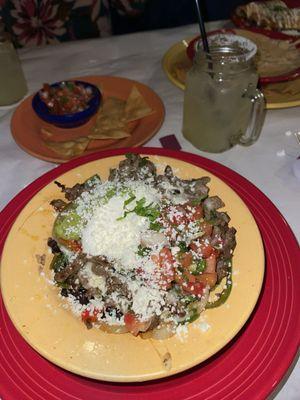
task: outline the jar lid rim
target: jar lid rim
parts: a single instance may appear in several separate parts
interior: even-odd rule
[[[247,61],[251,59],[257,52],[257,48],[256,44],[247,38],[238,35],[232,34],[222,34],[218,33],[220,34],[208,35],[208,41],[209,47],[213,48],[214,50],[218,48],[232,48],[241,49],[242,53],[233,55],[228,57],[233,60],[239,61],[242,59]],[[195,50],[197,51],[202,50],[203,53],[210,54],[203,51],[203,42],[199,39],[195,44]]]

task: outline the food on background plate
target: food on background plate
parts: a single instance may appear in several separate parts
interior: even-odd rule
[[[103,183],[97,174],[69,189],[62,183],[56,182],[64,194],[67,201],[60,199],[51,202],[57,213],[53,228],[52,237],[47,240],[54,256],[49,269],[53,271],[53,282],[60,288],[60,297],[65,298],[74,314],[81,318],[88,328],[95,326],[112,333],[130,333],[146,338],[165,339],[197,319],[205,308],[217,307],[224,303],[230,294],[232,282],[231,269],[233,252],[236,244],[234,227],[229,227],[230,218],[226,212],[217,211],[225,205],[218,196],[209,196],[208,176],[184,181],[175,175],[170,166],[166,166],[163,174],[158,174],[155,165],[148,158],[129,153],[116,169],[111,169],[108,180]]]
[[[95,125],[93,126],[89,135],[89,138],[94,139],[119,139],[130,136],[128,125],[124,115],[126,101],[118,98],[112,97],[108,97],[104,102],[98,113]]]
[[[88,147],[90,140],[107,140],[105,139],[115,140],[122,139],[130,136],[143,118],[155,112],[148,105],[136,86],[133,87],[126,101],[115,97],[107,97],[103,99],[94,124],[91,128],[87,136],[82,136],[81,130],[77,130],[74,137],[72,132],[67,131],[67,134],[61,134],[61,132],[56,132],[47,128],[41,128],[40,135],[45,145],[54,152],[62,156],[69,158],[82,154]],[[66,141],[66,135],[69,137]]]
[[[192,66],[192,61],[188,58],[186,58],[186,60],[181,61],[175,64],[172,70],[172,72],[175,76],[181,83],[185,83],[186,79],[187,73],[190,69]]]
[[[82,84],[71,81],[64,81],[55,86],[50,86],[49,84],[45,83],[42,88],[39,92],[40,99],[45,103],[48,109],[51,114],[60,115],[71,114],[79,112],[86,110],[89,106],[89,102],[93,96],[93,91],[91,87],[82,85]]]
[[[45,145],[50,149],[56,153],[62,156],[70,158],[73,157],[77,156],[83,153],[86,149],[88,145],[90,140],[86,137],[80,137],[69,141],[59,142],[57,142],[49,140],[44,141]]]
[[[109,97],[105,99],[98,113],[95,124],[89,137],[93,139],[119,139],[128,137],[135,128],[141,119],[153,113],[153,110],[148,105],[136,86],[133,87],[126,101],[115,97]]]
[[[125,118],[127,122],[131,122],[145,117],[153,113],[153,111],[146,102],[145,100],[135,85],[133,87],[126,102],[124,111],[125,115]]]
[[[274,77],[287,74],[300,68],[300,40],[294,41],[274,39],[262,34],[245,30],[235,29],[234,32],[239,35],[251,40],[256,44],[258,50],[255,59],[256,68],[260,77]],[[173,65],[172,74],[182,83],[185,84],[186,76],[192,65],[192,62],[186,57],[190,62],[181,60]]]
[[[290,8],[284,1],[278,0],[273,0],[269,1],[257,1],[251,2],[245,5],[238,6],[233,15],[242,19],[249,26],[260,27],[265,29],[278,31],[291,30],[300,30],[300,7]]]
[[[300,50],[298,46],[300,45],[300,40],[291,43],[289,40],[279,40],[273,39],[261,34],[245,30],[241,31],[241,35],[251,40],[257,45],[258,50],[255,57],[255,61],[258,72],[261,77],[284,75],[300,67]]]

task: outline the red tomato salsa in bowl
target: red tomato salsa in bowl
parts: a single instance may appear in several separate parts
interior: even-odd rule
[[[97,112],[100,106],[102,96],[98,88],[90,83],[81,81],[62,81],[50,85],[50,84],[45,83],[42,89],[37,92],[32,101],[32,106],[39,118],[51,124],[64,128],[73,128],[84,124]]]
[[[50,113],[60,115],[79,112],[83,111],[89,107],[89,102],[93,96],[93,89],[89,86],[85,86],[80,83],[69,81],[63,81],[58,84],[58,86],[50,86],[49,84],[45,83],[42,88],[39,92],[40,99],[45,103],[50,112]]]

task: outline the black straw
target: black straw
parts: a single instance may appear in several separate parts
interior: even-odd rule
[[[202,16],[198,0],[195,0],[198,17],[198,21],[201,34],[202,44],[203,42],[203,48],[206,53],[209,53],[209,48],[206,31],[205,28],[203,16]]]

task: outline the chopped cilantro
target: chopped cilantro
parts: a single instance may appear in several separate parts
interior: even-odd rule
[[[146,165],[148,161],[148,157],[144,157],[140,159],[139,162],[139,167],[142,167]]]
[[[116,189],[115,188],[111,188],[109,189],[108,189],[103,198],[103,200],[105,203],[109,201],[116,193]]]
[[[206,267],[206,260],[204,259],[200,259],[202,260],[198,260],[195,264],[194,262],[191,266],[192,267],[191,270],[192,275],[198,275],[204,271]]]
[[[131,160],[133,156],[133,153],[126,153],[125,156],[127,159]]]
[[[182,241],[178,243],[178,247],[179,247],[181,252],[187,252],[188,250],[187,246],[185,242]]]
[[[192,200],[191,201],[192,206],[195,206],[200,205],[207,196],[206,194],[204,195],[203,195],[199,197]]]
[[[187,296],[183,296],[180,300],[180,302],[184,304],[185,305],[191,304],[190,303],[195,301],[195,296],[191,295],[185,295]]]
[[[124,204],[123,208],[127,208],[125,207],[137,198],[136,197],[133,193],[125,202],[124,200]]]
[[[70,284],[66,282],[56,282],[56,286],[57,286],[63,289],[68,289],[70,286]]]
[[[156,222],[150,222],[150,229],[154,231],[159,232],[161,230],[162,226],[159,222],[155,221]]]
[[[148,255],[150,253],[151,249],[147,247],[142,247],[144,246],[140,245],[138,246],[138,250],[137,254],[142,257],[144,257]]]
[[[69,90],[73,91],[75,86],[73,82],[68,81],[67,83],[66,81],[66,85]]]
[[[61,98],[60,96],[60,103],[62,104],[66,104],[70,101],[69,100],[66,96],[62,96]]]
[[[117,219],[119,220],[123,219],[130,213],[134,213],[140,216],[142,216],[148,218],[150,222],[153,222],[160,216],[160,212],[158,206],[153,205],[153,203],[148,204],[150,205],[144,205],[146,204],[146,200],[144,197],[139,200],[136,201],[136,203],[135,207],[131,210],[126,210],[126,207],[125,210],[124,215],[121,217]],[[135,199],[130,200],[129,198],[130,202],[129,203],[131,202]],[[125,207],[128,203],[126,205],[124,201],[124,203]]]
[[[50,265],[50,269],[54,271],[54,272],[58,272],[62,270],[66,265],[68,261],[68,259],[66,255],[62,253],[57,253],[59,254],[55,254]]]

